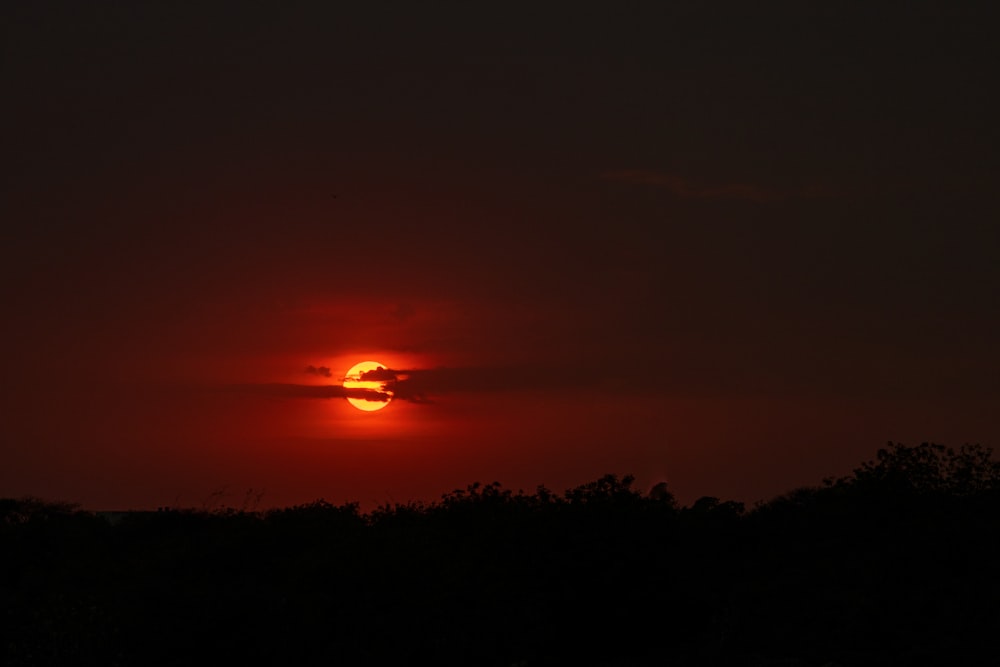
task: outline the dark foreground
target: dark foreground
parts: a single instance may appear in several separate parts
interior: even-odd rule
[[[393,506],[363,515],[354,505],[334,506],[322,502],[263,513],[174,511],[129,514],[119,521],[33,500],[0,500],[0,665],[185,665],[194,664],[353,665],[827,665],[992,664],[1000,647],[1000,468],[982,448],[890,447],[849,477],[788,494],[751,510],[707,497],[680,509],[663,487],[643,495],[631,488],[631,479],[609,476],[559,496],[542,489],[531,495],[514,494],[496,485],[475,485],[430,505]]]

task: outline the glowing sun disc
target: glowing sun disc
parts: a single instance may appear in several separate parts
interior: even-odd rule
[[[385,408],[391,401],[391,392],[385,387],[385,383],[380,381],[363,381],[359,379],[362,373],[387,367],[385,365],[374,361],[363,361],[350,368],[345,376],[342,386],[346,389],[358,388],[375,390],[389,395],[385,400],[370,400],[362,398],[349,397],[345,399],[354,407],[363,411],[372,412]]]

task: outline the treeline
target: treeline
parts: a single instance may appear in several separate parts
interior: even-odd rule
[[[69,506],[30,499],[0,500],[0,665],[185,665],[204,662],[288,665],[815,665],[970,664],[993,660],[1000,631],[1000,465],[979,445],[955,450],[931,443],[910,447],[892,443],[848,476],[794,491],[752,508],[707,497],[680,508],[664,485],[642,494],[630,478],[610,475],[558,495],[542,487],[527,495],[493,484],[468,486],[429,504],[397,504],[362,513],[357,504],[334,505],[321,501],[262,513],[232,510],[131,513],[114,522]]]

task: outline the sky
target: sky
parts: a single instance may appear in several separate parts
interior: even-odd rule
[[[79,2],[13,1],[0,8],[0,270],[5,358],[0,395],[0,494],[72,501],[92,509],[240,506],[259,496],[262,508],[310,502],[425,503],[478,480],[532,492],[539,484],[559,492],[608,474],[633,474],[640,490],[664,480],[682,503],[707,495],[751,503],[852,470],[887,442],[1000,445],[1000,154],[997,13],[988,2],[700,2],[574,3]],[[355,410],[340,385],[349,367],[375,360],[397,379],[395,398],[378,412]]]

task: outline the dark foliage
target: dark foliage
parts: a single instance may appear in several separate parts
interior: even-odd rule
[[[453,491],[436,503],[383,506],[365,515],[356,504],[336,506],[322,501],[268,512],[171,510],[106,517],[35,499],[0,500],[1,611],[0,664],[184,665],[204,662],[288,665],[376,664],[509,665],[799,665],[976,664],[992,659],[994,639],[999,634],[1000,466],[980,446],[890,445],[848,477],[794,491],[752,509],[707,496],[680,508],[663,484],[642,495],[631,477],[608,476],[558,495],[541,486],[533,493],[514,492],[494,483]]]

